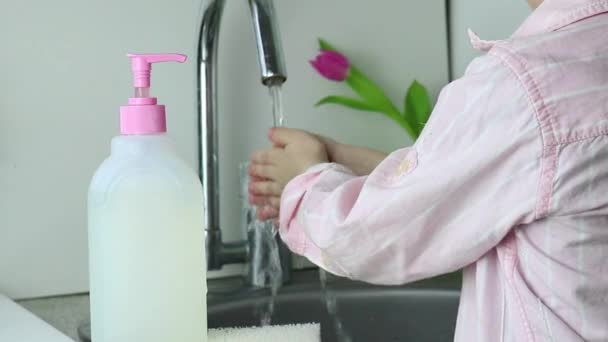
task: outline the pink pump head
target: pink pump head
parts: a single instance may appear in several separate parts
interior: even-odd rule
[[[186,62],[187,56],[182,54],[169,53],[165,54],[128,54],[127,56],[131,58],[134,88],[135,92],[134,97],[129,98],[128,105],[120,107],[120,124],[121,134],[126,135],[135,135],[156,134],[166,132],[166,122],[165,109],[164,105],[157,104],[157,98],[149,96],[150,80],[151,75],[152,63],[175,61],[181,63]]]

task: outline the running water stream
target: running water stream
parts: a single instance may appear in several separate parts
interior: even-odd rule
[[[321,268],[319,268],[319,277],[321,288],[321,299],[324,303],[327,311],[332,321],[338,342],[352,342],[352,339],[348,333],[345,329],[340,319],[337,304],[337,298],[328,285],[328,277],[333,277],[328,272]]]
[[[261,326],[266,326],[271,325],[275,307],[275,302],[278,291],[282,284],[282,269],[279,251],[279,246],[276,227],[274,225],[274,220],[270,220],[262,221],[257,219],[255,207],[249,205],[248,201],[244,201],[244,206],[247,232],[256,239],[255,245],[259,247],[251,252],[257,254],[252,256],[252,260],[258,260],[263,267],[258,270],[260,274],[251,275],[270,288],[271,296],[269,302],[265,305],[257,309]],[[284,123],[281,88],[280,85],[274,85],[269,87],[269,92],[272,104],[272,118],[273,127],[281,127]],[[242,191],[246,198],[249,180],[246,173],[240,176],[245,178]]]
[[[262,309],[260,315],[261,325],[264,326],[271,324],[274,311],[276,296],[282,282],[282,272],[278,244],[276,236],[277,232],[272,221],[261,221],[256,219],[255,214],[255,208],[250,213],[247,229],[254,229],[259,230],[261,238],[264,240],[260,245],[259,253],[265,253],[264,257],[268,258],[264,264],[268,266],[262,270],[266,279],[265,283],[270,285],[271,297],[267,307]],[[351,342],[352,339],[345,329],[339,318],[336,296],[331,290],[328,285],[328,275],[326,271],[319,267],[319,278],[321,289],[321,298],[332,321],[338,341],[343,342]],[[281,88],[279,84],[268,87],[272,103],[272,109],[273,127],[283,127],[284,123],[284,117]]]
[[[271,97],[272,105],[273,111],[272,109],[273,121],[273,127],[284,127],[284,117],[282,97],[281,86],[279,85],[274,85],[269,87],[269,92]]]

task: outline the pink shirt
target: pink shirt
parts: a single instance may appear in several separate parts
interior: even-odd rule
[[[281,235],[291,249],[331,272],[351,278],[379,284],[401,284],[465,268],[455,341],[608,341],[608,0],[546,0],[509,40],[484,42],[472,34],[472,44],[487,53],[470,64],[464,77],[446,86],[441,93],[434,111],[419,140],[413,146],[393,152],[368,176],[358,177],[345,167],[334,164],[317,165],[291,181],[282,196],[280,220]]]

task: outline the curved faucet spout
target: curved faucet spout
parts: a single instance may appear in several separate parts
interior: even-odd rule
[[[286,72],[280,35],[272,0],[249,0],[258,54],[258,58],[261,75],[261,80],[264,85],[269,86],[279,85],[286,81],[287,76]]]
[[[255,248],[250,241],[223,243],[220,225],[219,190],[218,129],[217,59],[221,18],[226,0],[208,0],[203,8],[198,45],[198,99],[199,173],[204,189],[205,216],[204,225],[206,232],[207,267],[211,270],[221,269],[224,264],[252,262],[249,251]],[[248,0],[253,24],[258,53],[262,84],[269,87],[280,85],[287,79],[283,54],[276,16],[272,0]],[[289,259],[289,253],[282,253],[282,258]],[[282,260],[283,265],[290,267],[288,260]]]

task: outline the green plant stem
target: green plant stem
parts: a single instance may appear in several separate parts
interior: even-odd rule
[[[394,110],[389,113],[385,112],[386,115],[401,126],[402,128],[406,130],[406,131],[414,141],[418,138],[418,135],[416,131],[404,118],[398,111]]]
[[[352,64],[349,76],[345,81],[360,97],[362,101],[358,102],[357,100],[334,96],[327,97],[321,100],[317,105],[328,103],[334,103],[343,105],[360,110],[375,111],[386,115],[402,127],[410,136],[415,141],[418,137],[420,132],[407,121],[406,115],[402,115],[394,105],[391,100],[387,98],[382,89],[356,68]],[[338,51],[324,39],[319,38],[319,45],[320,49],[325,50]]]

